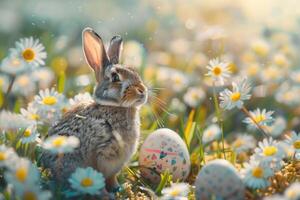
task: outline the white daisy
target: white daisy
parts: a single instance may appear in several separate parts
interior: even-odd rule
[[[280,86],[275,95],[275,99],[280,103],[287,104],[285,105],[291,106],[295,106],[300,104],[300,99],[299,99],[297,94],[299,94],[300,92],[300,88],[297,84],[297,86],[292,86],[286,82]]]
[[[32,186],[36,185],[39,180],[39,172],[35,165],[34,165],[28,160],[24,158],[20,158],[14,166],[10,166],[12,167],[5,173],[5,178],[8,183],[13,185],[16,189],[22,188],[25,186],[29,187]]]
[[[296,183],[293,183],[285,190],[284,195],[287,199],[292,200],[299,200],[300,198],[300,183],[298,182],[294,182]]]
[[[18,76],[15,80],[14,84],[12,88],[12,93],[17,94],[21,94],[23,96],[27,97],[33,95],[36,89],[36,85],[35,83],[29,75],[25,74]]]
[[[14,148],[9,148],[4,145],[0,145],[0,167],[10,167],[14,162],[17,158],[17,155],[13,149]]]
[[[199,103],[205,99],[206,95],[203,89],[202,88],[190,87],[192,88],[188,88],[188,90],[185,94],[183,98],[184,102],[189,106],[192,107],[196,107],[200,104]]]
[[[74,98],[69,99],[69,104],[72,106],[85,102],[85,103],[89,103],[93,102],[93,99],[91,95],[89,94],[91,93],[86,92],[84,93],[80,93],[73,97]]]
[[[285,153],[281,146],[279,145],[277,141],[272,139],[273,138],[265,138],[263,141],[258,143],[259,148],[258,146],[254,151],[255,151],[254,158],[257,159],[263,160],[263,162],[269,163],[274,161],[275,162],[281,162],[284,157],[285,157]],[[276,168],[278,167],[276,166],[272,166]],[[274,164],[278,164],[276,163],[271,163]]]
[[[16,76],[25,72],[27,72],[31,70],[31,67],[25,62],[21,59],[17,57],[13,56],[8,56],[2,60],[2,62],[0,66],[0,71],[1,71],[7,74],[14,76]]]
[[[296,153],[300,153],[300,134],[293,131],[291,135],[292,136],[286,136],[287,139],[285,141],[295,152]]]
[[[46,139],[42,145],[43,148],[48,150],[52,152],[53,153],[59,153],[57,154],[65,153],[69,153],[79,146],[79,140],[77,137],[73,136],[67,136],[55,135]]]
[[[139,67],[143,64],[144,50],[142,44],[136,41],[129,41],[125,43],[124,46],[123,52],[124,52],[122,56],[123,64],[129,66]]]
[[[261,39],[258,39],[256,40],[251,43],[251,47],[254,52],[258,55],[263,57],[267,55],[268,54],[270,50],[270,46],[266,41]]]
[[[52,194],[48,191],[43,191],[38,187],[40,186],[33,186],[29,187],[25,185],[21,188],[17,188],[16,191],[15,197],[18,199],[27,200],[47,200],[51,199]]]
[[[0,74],[0,93],[2,90],[2,93],[5,93],[7,91],[9,82],[9,77],[3,74]]]
[[[247,187],[254,189],[259,189],[264,188],[270,185],[268,178],[274,174],[272,170],[267,166],[264,163],[252,160],[248,163],[246,163],[245,162],[244,167],[241,171],[242,177],[244,182]]]
[[[220,106],[223,108],[227,110],[229,110],[235,107],[239,108],[240,109],[244,105],[244,101],[250,99],[251,95],[249,94],[251,89],[250,85],[248,82],[246,78],[244,78],[239,82],[235,83],[234,81],[232,84],[232,91],[226,89],[222,92],[220,94],[220,101],[221,99]]]
[[[226,78],[230,77],[230,73],[231,73],[229,66],[228,68],[228,63],[224,63],[218,60],[220,59],[216,58],[209,61],[209,66],[208,64],[207,69],[210,71],[207,74],[207,75],[212,77],[214,81],[220,82],[223,85],[225,81]]]
[[[29,120],[28,120],[21,115],[20,114],[12,113],[8,111],[2,110],[4,111],[0,111],[0,130],[3,130],[8,131],[8,130],[12,131],[16,131],[20,129],[24,129],[31,125],[33,121]]]
[[[252,149],[255,148],[256,144],[256,140],[255,139],[252,135],[242,134],[238,134],[237,137],[232,144],[232,146],[237,153],[239,153],[247,151]]]
[[[32,37],[28,37],[30,38],[22,38],[18,41],[15,43],[16,47],[10,50],[12,54],[22,59],[26,62],[34,65],[35,66],[43,65],[45,64],[44,60],[46,59],[47,55],[45,51],[45,47],[40,43],[39,39],[35,39]]]
[[[175,92],[179,92],[183,90],[186,86],[188,82],[188,80],[185,74],[181,72],[173,70],[172,74],[168,74],[170,81],[169,79],[170,83],[167,85],[170,85],[173,91],[174,90]]]
[[[188,198],[188,194],[190,190],[189,185],[190,184],[184,183],[172,183],[171,186],[163,189],[162,192],[163,195],[161,199],[164,200],[187,200]]]
[[[33,124],[38,122],[39,121],[41,117],[40,116],[37,112],[38,112],[38,109],[31,103],[29,103],[27,107],[27,109],[21,108],[20,111],[22,115],[23,116],[27,119],[32,121]]]
[[[205,129],[203,133],[202,140],[204,144],[207,144],[211,142],[220,138],[221,134],[221,130],[218,125],[214,124],[211,125]]]
[[[99,172],[90,167],[86,168],[77,168],[76,170],[71,176],[68,180],[71,185],[71,188],[75,190],[79,194],[89,194],[91,195],[100,194],[101,190],[104,188],[105,184],[105,180],[102,174],[102,173]]]
[[[31,74],[34,80],[38,85],[38,88],[44,89],[50,87],[50,86],[53,81],[55,77],[54,72],[48,67],[43,67],[33,71],[32,74]]]
[[[39,132],[38,134],[36,125],[32,125],[30,126],[23,131],[22,134],[23,134],[20,140],[22,144],[31,143],[37,141],[37,140],[39,136]]]
[[[65,108],[66,99],[65,99],[64,95],[60,94],[53,88],[50,90],[48,89],[44,90],[40,90],[39,94],[34,97],[35,100],[33,104],[38,108],[38,114],[45,123],[47,123],[51,124],[58,120],[61,117],[63,109]]]
[[[266,111],[266,109],[260,110],[258,107],[256,110],[252,111],[249,112],[252,117],[255,121],[255,122],[249,117],[248,117],[242,121],[247,124],[251,127],[253,128],[257,128],[257,127],[256,123],[261,126],[270,126],[274,120],[272,116],[272,113],[273,115],[274,111]]]
[[[275,118],[273,124],[269,126],[263,126],[263,129],[266,130],[267,134],[269,134],[271,137],[276,138],[282,135],[285,129],[286,129],[287,123],[285,119],[286,118],[284,118],[280,116]]]

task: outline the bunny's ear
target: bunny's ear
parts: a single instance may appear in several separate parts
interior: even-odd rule
[[[82,35],[83,49],[86,60],[89,65],[95,72],[96,79],[99,83],[100,82],[104,72],[104,69],[109,63],[103,42],[100,36],[90,28],[85,28],[82,33]]]
[[[111,39],[110,44],[108,51],[108,56],[110,60],[110,61],[112,64],[116,64],[119,63],[120,54],[122,49],[123,40],[122,40],[121,36],[115,36]]]

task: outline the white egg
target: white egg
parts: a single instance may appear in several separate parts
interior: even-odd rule
[[[198,175],[195,183],[196,189],[196,195],[197,199],[206,200],[212,199],[213,195],[216,199],[233,200],[240,200],[244,199],[244,186],[241,178],[238,172],[233,165],[226,160],[222,159],[218,159],[209,162],[201,169]]]
[[[160,182],[160,174],[167,170],[169,171],[173,178],[173,181],[186,179],[189,174],[190,170],[190,159],[188,150],[184,142],[177,133],[171,130],[166,128],[162,128],[155,131],[148,136],[140,149],[139,160],[140,169],[142,176],[154,183]]]

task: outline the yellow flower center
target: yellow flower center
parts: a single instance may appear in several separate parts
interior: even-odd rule
[[[175,197],[179,195],[180,194],[180,190],[178,189],[173,189],[170,193],[171,196]]]
[[[5,152],[0,152],[0,161],[2,161],[6,160],[7,156]]]
[[[300,149],[300,140],[296,140],[293,145],[295,149]]]
[[[277,153],[278,149],[274,146],[268,146],[264,148],[263,152],[265,156],[271,156]]]
[[[57,103],[57,99],[53,96],[48,96],[43,98],[43,103],[47,105],[53,105]]]
[[[28,191],[26,191],[23,196],[23,200],[37,200],[36,194],[32,192]]]
[[[2,87],[4,83],[4,80],[2,79],[0,79],[0,87]]]
[[[41,117],[37,114],[31,114],[30,117],[30,119],[35,120],[39,120],[40,118]]]
[[[257,178],[262,178],[263,176],[264,171],[263,170],[261,167],[256,167],[252,169],[252,176],[253,176]]]
[[[18,78],[17,81],[21,86],[25,87],[29,85],[30,84],[30,80],[28,76],[22,76]]]
[[[255,116],[254,115],[254,120],[258,123],[259,123],[265,120],[266,118],[264,115],[260,114]]]
[[[214,74],[214,75],[219,76],[222,72],[222,70],[220,66],[215,66],[212,71]]]
[[[240,100],[241,94],[240,92],[234,92],[236,93],[232,93],[230,97],[232,101],[236,102],[236,101]]]
[[[28,173],[28,172],[27,168],[23,167],[19,168],[18,168],[15,173],[15,175],[18,181],[19,180],[20,182],[24,182],[26,180]]]
[[[59,136],[52,141],[53,146],[58,147],[60,147],[65,144],[66,138],[63,136]]]
[[[244,143],[244,141],[240,139],[237,139],[233,144],[234,147],[241,147]]]
[[[22,53],[22,55],[25,61],[26,60],[27,62],[31,62],[33,61],[35,57],[35,53],[33,49],[29,48],[25,49]]]
[[[23,136],[26,137],[30,137],[31,135],[31,130],[30,129],[26,129],[24,132]]]
[[[93,180],[91,178],[87,177],[85,179],[84,177],[81,181],[81,185],[84,187],[88,187],[92,185],[93,185]]]

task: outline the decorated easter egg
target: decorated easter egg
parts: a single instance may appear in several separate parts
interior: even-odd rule
[[[212,198],[228,200],[240,200],[244,199],[244,186],[242,180],[234,166],[226,160],[222,159],[218,159],[209,162],[201,169],[198,175],[195,183],[196,189],[196,195],[197,199],[206,200],[212,199]]]
[[[186,179],[189,174],[190,170],[190,162],[189,153],[186,146],[184,142],[177,133],[171,130],[166,128],[162,128],[155,131],[147,137],[145,141],[141,147],[139,157],[139,161],[140,169],[142,176],[154,183],[160,182],[160,174],[168,170],[171,175],[172,175],[173,181]]]

